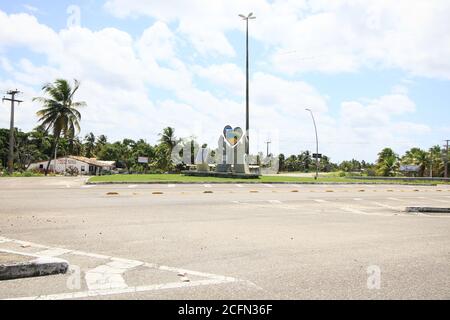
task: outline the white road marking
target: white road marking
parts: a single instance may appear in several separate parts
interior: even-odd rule
[[[244,187],[240,184],[235,184],[235,186],[239,188],[243,188]]]
[[[97,185],[82,185],[81,188],[93,188]]]
[[[327,203],[328,201],[321,199],[313,199],[313,201],[320,203]]]
[[[269,203],[274,204],[282,204],[282,201],[278,200],[267,200]]]
[[[270,184],[265,184],[263,185],[269,188],[274,188],[274,186]]]
[[[174,184],[168,184],[168,188],[175,188],[176,185]]]
[[[204,187],[209,188],[211,188],[211,185],[209,184],[204,184]]]
[[[135,188],[138,186],[136,185],[129,185],[128,188]]]
[[[40,256],[51,257],[57,257],[71,252],[72,250],[65,249],[61,248],[51,248],[46,250],[35,253]]]
[[[115,260],[99,266],[86,272],[85,279],[87,285],[89,290],[104,290],[122,288],[129,288],[122,276],[123,273],[136,267],[144,264],[143,262],[130,260],[128,261]]]
[[[238,282],[251,283],[247,281],[243,281],[236,278],[201,272],[153,264],[135,260],[110,257],[108,256],[60,248],[54,248],[23,241],[0,237],[0,243],[14,242],[20,244],[29,244],[38,248],[48,248],[48,250],[44,250],[37,253],[32,253],[22,252],[0,248],[0,251],[10,253],[24,255],[33,257],[52,256],[60,255],[65,253],[109,260],[108,262],[86,272],[85,280],[89,290],[83,291],[53,294],[5,299],[6,300],[51,300],[72,299],[142,292],[192,287],[208,285],[224,284],[234,282]],[[203,280],[198,280],[187,282],[175,282],[129,287],[122,276],[126,272],[139,266],[143,266],[152,269],[180,273],[207,278]]]
[[[395,201],[406,201],[404,200],[392,197],[391,197],[387,198],[387,199]]]
[[[342,207],[341,210],[352,213],[366,215],[371,215],[368,213],[354,208],[348,207]]]
[[[363,199],[361,198],[353,198],[354,201],[363,201]]]
[[[198,286],[223,284],[233,282],[233,281],[217,279],[205,279],[207,280],[202,280],[187,282],[176,282],[144,286],[140,286],[132,287],[111,289],[101,290],[93,290],[70,293],[55,294],[49,295],[44,295],[27,297],[8,299],[5,300],[55,300],[72,299],[76,299],[109,295],[116,295],[130,293],[134,293],[181,288],[194,287]]]
[[[370,202],[373,204],[381,207],[386,208],[393,210],[398,210],[400,209],[389,205],[377,202]]]

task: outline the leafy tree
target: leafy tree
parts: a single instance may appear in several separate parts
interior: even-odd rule
[[[37,97],[32,100],[39,102],[43,105],[43,108],[36,113],[39,117],[39,121],[47,133],[50,129],[52,131],[54,140],[52,150],[52,154],[56,153],[61,134],[66,137],[73,137],[76,131],[80,131],[80,126],[81,114],[77,109],[87,104],[84,102],[77,102],[73,101],[74,96],[79,88],[79,82],[75,79],[73,87],[67,80],[61,79],[57,79],[55,82],[44,85],[42,89],[49,98],[43,97]],[[51,160],[50,156],[45,172],[47,176]]]
[[[384,148],[378,155],[377,164],[376,166],[377,174],[381,176],[394,176],[398,170],[399,166],[399,159],[397,154],[390,148]]]
[[[427,152],[419,148],[413,148],[409,150],[408,150],[402,158],[401,160],[402,164],[409,165],[415,165],[419,166],[419,168],[418,175],[422,177],[424,176],[425,172],[429,166],[430,162],[431,164],[430,158],[430,154]]]

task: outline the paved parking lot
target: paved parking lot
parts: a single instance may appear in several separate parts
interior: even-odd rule
[[[403,211],[406,206],[450,207],[450,187],[379,185],[251,185],[247,184],[157,185],[84,185],[84,178],[1,178],[0,183],[0,251],[39,256],[57,256],[68,260],[72,268],[70,274],[41,278],[0,281],[0,299],[17,298],[68,299],[73,298],[96,299],[299,299],[336,298],[351,299],[398,298],[402,299],[429,298],[450,299],[450,215],[407,214]]]

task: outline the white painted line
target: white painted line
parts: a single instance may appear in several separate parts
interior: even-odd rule
[[[363,201],[363,199],[361,198],[353,198],[354,201]]]
[[[328,201],[321,199],[313,199],[313,201],[320,203],[327,203]]]
[[[138,186],[136,185],[129,185],[128,188],[135,188]]]
[[[239,188],[243,188],[244,187],[240,184],[235,184],[235,186]]]
[[[111,259],[111,257],[109,256],[99,254],[89,253],[81,251],[72,251],[71,254],[76,255],[84,256],[99,259]]]
[[[26,252],[22,252],[13,250],[5,249],[0,248],[0,252],[8,253],[13,254],[27,256],[29,256],[37,258],[43,258],[40,255]]]
[[[97,185],[82,185],[81,188],[93,188]]]
[[[282,201],[276,200],[268,200],[269,203],[274,204],[282,204]]]
[[[397,198],[392,197],[388,197],[387,199],[395,201],[404,201],[406,200],[402,200]]]
[[[44,246],[34,245],[50,249],[33,254],[4,249],[0,249],[1,252],[5,252],[41,258],[41,255],[50,256],[60,255],[66,253],[104,259],[108,257],[110,261],[86,272],[85,280],[89,290],[85,291],[64,293],[5,299],[6,300],[49,300],[72,299],[111,295],[171,289],[208,285],[223,284],[239,281],[242,281],[236,278],[183,269],[157,265],[136,260],[117,258],[78,251],[73,251],[61,248],[51,248]],[[175,282],[140,286],[128,287],[122,275],[126,272],[139,266],[143,266],[149,268],[160,270],[180,273],[180,272],[195,276],[204,277],[208,279],[188,282]],[[1,243],[12,241],[16,243],[27,243],[27,242],[0,237]]]
[[[0,237],[0,243],[2,243],[11,242],[12,240],[2,237]]]
[[[450,203],[450,201],[448,200],[434,199],[429,199],[432,201],[443,203]]]
[[[211,188],[211,185],[209,184],[204,184],[204,187],[209,188]]]
[[[36,253],[38,255],[46,257],[57,257],[71,252],[71,250],[59,248],[52,248]]]
[[[274,186],[270,184],[265,184],[263,185],[269,188],[274,188]]]
[[[168,184],[168,188],[175,188],[176,185],[174,184]]]
[[[187,282],[177,282],[144,286],[111,289],[99,290],[93,290],[70,293],[55,294],[49,295],[44,295],[27,297],[8,299],[5,300],[52,300],[75,299],[91,297],[103,296],[108,295],[116,295],[129,293],[133,293],[153,291],[162,290],[182,288],[193,287],[205,285],[212,285],[228,283],[233,282],[228,280],[214,279],[206,279],[208,280],[203,280]]]
[[[386,208],[393,210],[398,210],[400,209],[389,205],[377,202],[370,202],[373,204],[381,207]]]
[[[341,210],[352,213],[366,215],[370,215],[369,213],[356,209],[348,207],[342,207]]]

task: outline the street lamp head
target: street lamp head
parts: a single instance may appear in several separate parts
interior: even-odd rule
[[[250,13],[246,16],[242,14],[239,14],[239,18],[240,17],[244,20],[252,19],[256,19],[255,15],[254,17],[253,14],[254,13]]]
[[[312,112],[311,109],[307,108],[305,110],[307,111]]]

